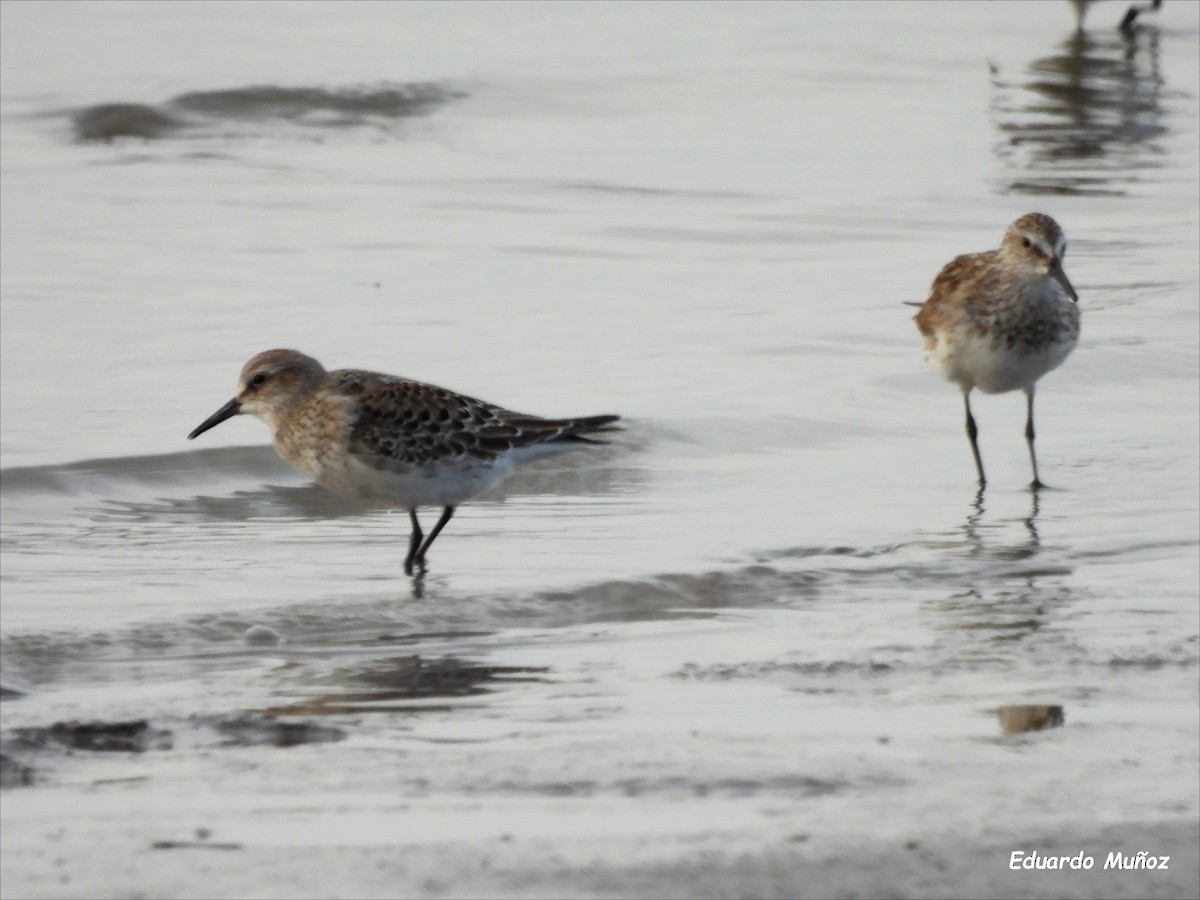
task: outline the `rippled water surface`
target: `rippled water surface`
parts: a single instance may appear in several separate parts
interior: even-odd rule
[[[853,846],[884,854],[955,839],[992,847],[972,872],[1004,871],[1011,842],[1101,827],[1136,853],[1164,826],[1193,837],[1200,808],[1197,663],[1200,638],[1200,134],[1200,12],[1171,0],[1121,33],[1122,4],[1096,4],[1077,34],[1070,4],[4,4],[0,82],[3,156],[0,523],[5,777],[3,879],[10,896],[188,894],[189,864],[164,852],[123,869],[117,859],[204,830],[242,850],[214,892],[330,896],[333,863],[269,891],[259,882],[276,846],[319,854],[382,845],[496,860],[496,873],[391,874],[401,893],[675,894],[802,894],[789,879],[688,882],[673,863],[782,853],[784,874]],[[538,462],[456,515],[417,581],[402,575],[408,517],[329,496],[276,458],[261,422],[241,417],[188,443],[186,433],[230,397],[245,359],[274,346],[296,346],[327,364],[391,371],[548,416],[621,412],[628,426],[610,446]],[[1071,240],[1065,267],[1080,295],[1084,333],[1072,357],[1038,385],[1038,459],[1050,490],[1031,495],[1019,393],[974,401],[991,484],[978,493],[956,390],[924,368],[910,307],[953,255],[994,248],[1009,221],[1033,209],[1053,214]],[[1037,886],[980,887],[965,873],[915,882],[836,871],[808,883],[812,894],[1043,893]],[[55,723],[148,721],[120,752],[65,749]],[[1195,855],[1171,876],[1060,889],[1169,896],[1194,888]],[[1063,706],[1063,727],[1006,737],[994,710],[1003,705]],[[373,890],[359,866],[342,895]]]

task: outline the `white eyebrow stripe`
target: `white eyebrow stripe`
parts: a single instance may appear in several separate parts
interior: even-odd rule
[[[1021,230],[1017,233],[1043,253],[1048,256],[1057,256],[1061,254],[1050,249],[1045,240],[1044,236],[1038,233]],[[1060,239],[1059,244],[1065,246],[1065,239]]]

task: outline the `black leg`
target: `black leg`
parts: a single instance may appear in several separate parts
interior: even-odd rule
[[[986,479],[977,442],[978,429],[969,404],[969,390],[964,392],[964,399],[966,415],[966,431],[970,441],[974,460],[977,468],[978,481],[981,488],[986,485]]]
[[[1027,401],[1027,420],[1025,430],[1025,435],[1029,450],[1033,474],[1033,480],[1030,487],[1035,490],[1045,487],[1039,477],[1035,449],[1035,442],[1034,415],[1033,411],[1034,405],[1034,389],[1031,385],[1026,391]]]
[[[416,552],[414,561],[419,565],[423,566],[426,554],[432,544],[442,530],[452,517],[455,511],[455,507],[446,505],[441,516],[428,537],[419,548]]]
[[[409,548],[404,563],[404,571],[406,575],[412,575],[414,562],[418,556],[418,552],[424,536],[417,517],[416,508],[414,507],[409,509],[409,514],[412,526],[409,544]]]
[[[1119,25],[1120,30],[1127,34],[1131,32],[1139,14],[1143,12],[1157,11],[1161,6],[1161,0],[1151,0],[1151,2],[1140,7],[1135,4],[1130,6]]]

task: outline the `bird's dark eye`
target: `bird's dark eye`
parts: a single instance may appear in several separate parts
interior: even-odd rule
[[[1024,238],[1022,242],[1024,247],[1026,248],[1030,248],[1032,246],[1031,242],[1028,238]]]
[[[259,372],[252,377],[248,383],[248,387],[253,388],[261,387],[268,379],[267,373]]]

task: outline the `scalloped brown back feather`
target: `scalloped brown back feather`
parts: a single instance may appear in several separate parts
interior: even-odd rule
[[[620,417],[611,415],[564,419],[548,419],[513,411],[430,384],[358,370],[339,370],[328,375],[339,391],[357,399],[359,412],[350,429],[349,451],[375,465],[382,463],[416,466],[445,460],[470,458],[488,462],[511,450],[555,443],[598,443],[584,435],[608,430]]]

